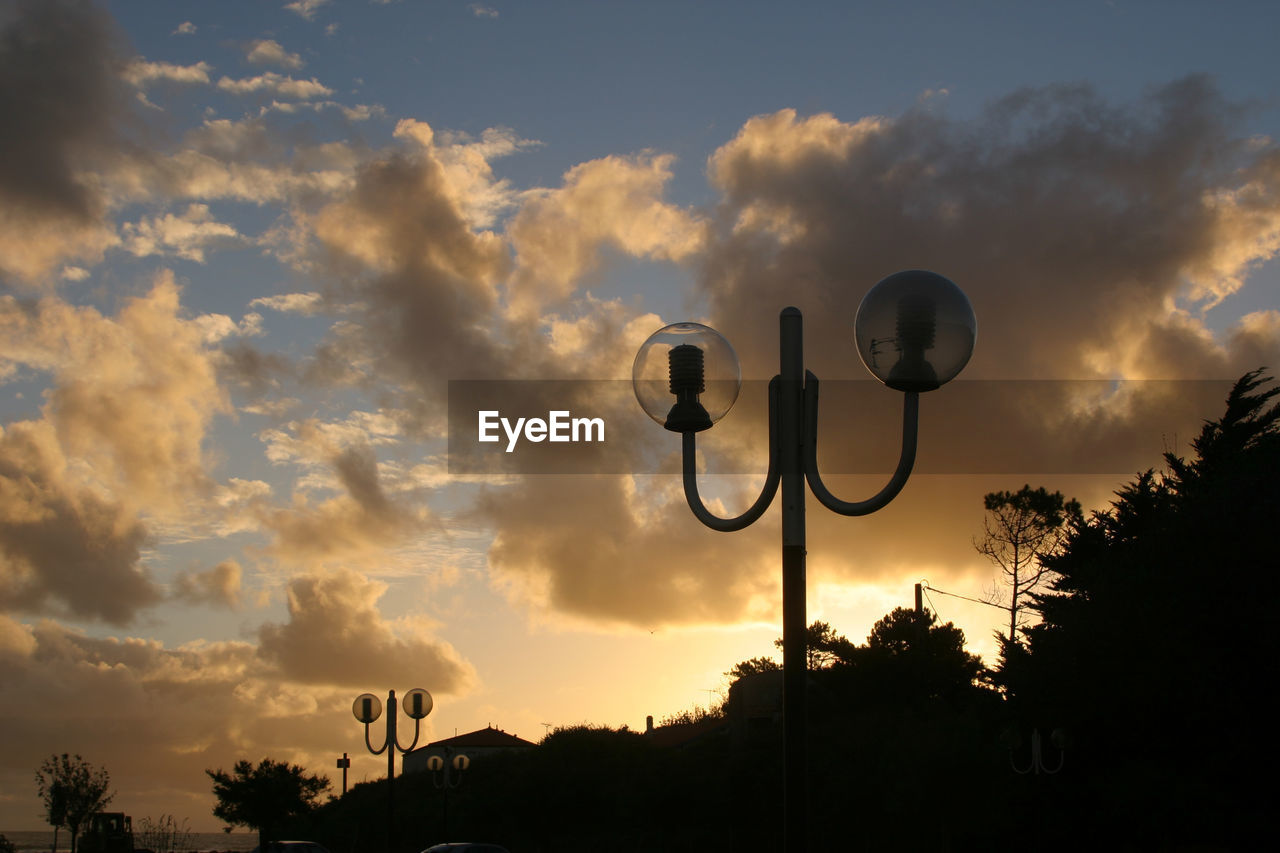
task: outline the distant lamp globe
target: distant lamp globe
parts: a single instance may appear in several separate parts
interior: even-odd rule
[[[378,719],[382,711],[382,704],[378,697],[370,693],[366,693],[356,697],[352,707],[353,714],[358,721],[366,725],[370,724]]]
[[[640,347],[633,364],[633,389],[643,409],[655,422],[674,432],[695,432],[708,429],[725,415],[737,399],[742,383],[739,361],[732,347],[725,338],[712,328],[698,323],[682,322],[666,326],[653,333]]]
[[[935,273],[922,270],[907,270],[885,277],[869,291],[859,307],[855,321],[855,336],[859,354],[866,368],[885,384],[898,391],[923,392],[934,390],[954,378],[969,361],[976,339],[976,318],[968,298],[952,281]]]
[[[421,688],[416,688],[407,692],[402,701],[402,706],[407,716],[416,720],[420,720],[426,717],[431,711],[433,707],[433,700],[429,692]]]

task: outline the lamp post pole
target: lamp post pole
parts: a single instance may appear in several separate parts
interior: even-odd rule
[[[871,290],[860,309],[856,323],[859,351],[869,370],[889,386],[904,392],[902,449],[896,471],[879,493],[861,502],[846,502],[834,496],[822,482],[816,462],[819,379],[803,367],[802,315],[792,306],[779,313],[780,371],[769,384],[769,468],[764,487],[754,504],[737,518],[719,518],[706,509],[697,491],[696,435],[722,417],[736,398],[740,380],[733,350],[715,330],[693,323],[673,324],[653,334],[640,349],[633,370],[633,385],[642,407],[665,428],[682,434],[683,487],[691,511],[704,525],[724,533],[743,529],[759,519],[782,486],[782,556],[784,707],[784,764],[783,845],[787,853],[803,853],[807,842],[807,656],[805,499],[807,486],[825,507],[841,515],[862,516],[883,508],[901,491],[915,465],[919,393],[937,388],[958,374],[971,354],[977,327],[965,295],[951,281],[930,272],[911,270],[888,277]],[[707,388],[705,362],[713,357],[732,360],[731,368],[717,366],[711,382],[732,385],[731,392]],[[666,354],[668,382],[661,382],[662,354]],[[665,409],[672,395],[676,403]]]
[[[370,741],[369,727],[381,715],[381,704],[374,694],[361,694],[353,703],[353,714],[358,721],[364,724],[365,745],[372,754],[379,755],[386,750],[388,762],[387,783],[387,853],[395,853],[395,808],[394,793],[395,759],[397,752],[408,753],[416,747],[420,734],[420,723],[432,710],[433,702],[429,693],[420,687],[407,692],[404,698],[405,713],[415,721],[413,741],[406,747],[399,744],[397,730],[397,713],[398,705],[394,690],[389,691],[387,699],[386,733],[383,745],[375,749]]]
[[[781,420],[778,438],[781,469],[782,515],[783,680],[784,722],[784,850],[804,851],[807,823],[807,641],[805,484],[802,463],[802,425],[804,384],[802,318],[797,308],[787,308],[780,315],[780,366],[779,401]]]

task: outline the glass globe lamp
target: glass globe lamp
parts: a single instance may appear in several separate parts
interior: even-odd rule
[[[353,714],[358,721],[367,725],[377,720],[381,714],[382,704],[378,697],[369,693],[359,695],[354,701],[352,708]]]
[[[633,390],[641,406],[652,419],[669,430],[677,432],[695,432],[707,429],[724,416],[736,400],[741,388],[741,374],[738,358],[728,341],[712,328],[698,323],[682,322],[666,326],[652,334],[639,349],[633,364]]]
[[[938,274],[922,270],[907,270],[890,275],[875,285],[862,301],[855,318],[855,335],[859,355],[869,371],[888,386],[900,391],[924,392],[936,389],[952,379],[964,368],[972,353],[976,337],[976,318],[968,298],[952,281]]]
[[[402,701],[402,706],[407,716],[412,719],[419,720],[425,718],[431,711],[433,707],[433,699],[426,689],[416,688],[406,693]]]

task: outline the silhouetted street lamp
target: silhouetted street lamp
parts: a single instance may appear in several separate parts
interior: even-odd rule
[[[919,393],[933,390],[955,377],[969,360],[976,336],[976,321],[968,299],[952,281],[929,271],[907,270],[882,279],[863,299],[854,322],[858,355],[869,370],[886,385],[904,392],[903,440],[898,468],[881,491],[865,501],[851,503],[835,498],[822,482],[817,467],[818,378],[803,367],[802,317],[799,310],[790,306],[780,312],[780,371],[769,384],[769,468],[761,495],[745,513],[729,520],[713,515],[703,504],[697,489],[695,436],[723,417],[736,400],[742,382],[737,357],[729,343],[714,329],[695,323],[675,323],[655,332],[642,345],[633,364],[633,388],[642,407],[659,425],[682,434],[683,482],[687,502],[697,519],[710,528],[727,533],[748,527],[764,513],[782,484],[782,527],[784,680],[784,847],[793,853],[806,849],[806,705],[804,692],[806,667],[805,482],[823,505],[842,515],[863,516],[884,507],[901,491],[912,470],[916,451]]]
[[[433,786],[443,791],[443,809],[442,832],[443,837],[448,838],[449,790],[457,788],[461,783],[463,774],[470,766],[470,758],[464,754],[452,755],[450,748],[444,748],[445,756],[433,755],[427,759],[427,767],[432,773]]]
[[[376,749],[372,746],[369,736],[369,727],[381,714],[382,707],[378,697],[368,693],[358,696],[352,706],[353,714],[358,721],[364,724],[366,745],[371,754],[378,755],[386,750],[388,758],[388,798],[387,813],[388,853],[394,853],[394,821],[395,817],[394,798],[395,758],[397,752],[407,753],[415,748],[420,735],[420,722],[432,711],[433,701],[427,690],[416,688],[407,692],[403,700],[405,713],[416,722],[413,740],[407,747],[399,745],[397,731],[397,702],[394,689],[388,692],[387,703],[386,732],[383,746]]]
[[[1058,761],[1056,767],[1050,769],[1044,758],[1044,751],[1042,739],[1039,729],[1033,729],[1030,741],[1030,759],[1025,769],[1019,768],[1013,752],[1021,746],[1021,735],[1015,730],[1010,730],[1005,733],[1006,746],[1009,752],[1010,764],[1013,770],[1020,775],[1035,774],[1053,775],[1061,771],[1064,764],[1067,739],[1063,729],[1057,728],[1050,733],[1050,741],[1058,751]]]

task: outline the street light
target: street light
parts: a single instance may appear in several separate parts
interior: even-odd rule
[[[1067,744],[1067,736],[1061,728],[1055,728],[1050,735],[1050,741],[1058,751],[1058,761],[1056,766],[1051,770],[1044,758],[1045,754],[1040,730],[1037,728],[1032,730],[1030,741],[1030,752],[1029,761],[1025,769],[1019,768],[1013,752],[1021,746],[1022,740],[1020,733],[1015,729],[1007,730],[1004,735],[1005,744],[1008,750],[1011,768],[1020,775],[1041,774],[1054,775],[1061,771],[1064,764]]]
[[[387,699],[386,733],[383,745],[375,749],[370,741],[369,726],[381,716],[382,704],[376,696],[368,693],[359,695],[353,703],[352,710],[356,719],[364,724],[366,745],[371,754],[378,755],[386,750],[388,758],[387,846],[389,853],[394,853],[394,821],[395,817],[394,798],[395,758],[397,752],[406,753],[414,749],[420,736],[420,722],[432,711],[433,699],[425,689],[416,688],[407,692],[403,700],[405,714],[416,722],[413,741],[406,747],[399,745],[397,730],[397,702],[394,690],[389,691]]]
[[[955,377],[970,359],[976,335],[976,321],[969,300],[953,282],[930,271],[908,270],[883,278],[863,299],[855,320],[855,340],[862,362],[881,382],[904,393],[903,439],[899,463],[889,482],[873,498],[850,503],[833,496],[819,477],[816,452],[819,381],[803,364],[802,315],[792,306],[780,312],[780,371],[769,384],[769,468],[760,496],[741,516],[725,519],[712,514],[699,498],[696,474],[696,435],[724,417],[742,386],[737,359],[730,344],[715,330],[696,323],[677,323],[656,331],[639,349],[633,365],[633,388],[642,407],[659,425],[682,434],[683,482],[687,502],[697,519],[714,530],[729,532],[747,528],[767,510],[781,484],[782,520],[784,690],[784,846],[793,853],[805,850],[807,775],[805,677],[806,665],[805,482],[824,506],[842,515],[862,516],[883,508],[902,490],[915,462],[919,393],[933,390]]]
[[[432,755],[427,760],[427,767],[432,773],[432,779],[434,787],[443,791],[442,836],[448,838],[449,791],[458,787],[462,780],[463,773],[469,768],[470,758],[464,754],[452,755],[452,750],[446,747],[444,756]]]

